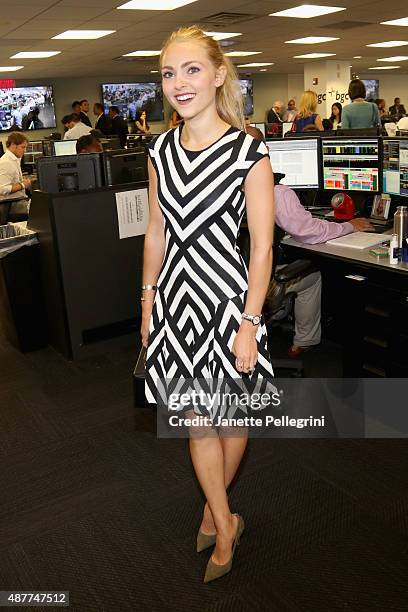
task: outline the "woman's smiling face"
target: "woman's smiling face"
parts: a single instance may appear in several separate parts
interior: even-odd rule
[[[204,46],[194,42],[177,43],[173,42],[166,50],[163,59],[161,71],[163,91],[170,104],[186,119],[191,119],[215,103],[216,88],[222,84],[225,78],[223,66],[216,70],[208,56]]]

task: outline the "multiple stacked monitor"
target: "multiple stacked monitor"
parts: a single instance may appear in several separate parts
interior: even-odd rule
[[[356,192],[371,194],[382,192],[408,198],[408,138],[348,137],[321,137],[317,138],[306,138],[274,139],[266,142],[269,151],[269,155],[274,172],[286,174],[281,183],[300,190],[324,190]]]
[[[43,191],[54,193],[76,191],[143,181],[147,181],[147,153],[145,147],[133,147],[129,149],[120,149],[119,140],[114,138],[101,140],[104,149],[103,153],[76,154],[76,140],[43,141],[44,155],[39,156],[36,160],[39,187]]]

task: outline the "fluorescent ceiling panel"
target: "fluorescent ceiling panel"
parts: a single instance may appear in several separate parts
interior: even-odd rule
[[[136,51],[128,53],[123,55],[123,57],[148,57],[159,56],[161,52],[162,51],[154,50],[156,51],[148,50],[138,50],[140,51]]]
[[[23,51],[25,52],[20,52],[10,57],[10,59],[33,59],[37,58],[38,59],[51,57],[61,53],[61,51],[51,51],[43,52],[37,51],[29,52]]]
[[[5,72],[10,72],[19,70],[24,68],[24,66],[0,66],[0,73]]]
[[[402,18],[394,20],[389,21],[381,22],[382,25],[387,25],[404,26],[408,26],[408,17],[404,17],[406,18]]]
[[[58,40],[67,40],[65,39],[73,40],[77,39],[80,40],[89,40],[98,39],[116,32],[116,30],[68,30],[51,38]]]
[[[341,11],[346,10],[345,7],[341,7],[325,6],[304,4],[293,8],[278,12],[270,14],[269,16],[289,17],[296,18],[312,18],[324,15]]]
[[[192,3],[198,0],[132,0],[122,5],[117,7],[117,9],[134,10],[173,10],[178,8]]]
[[[399,66],[378,66],[376,67],[370,67],[369,70],[388,70],[397,69],[401,67]]]
[[[226,56],[231,57],[244,57],[262,53],[263,52],[244,51],[233,51],[225,53]]]
[[[311,53],[309,54],[305,54],[294,56],[292,57],[297,58],[302,58],[313,59],[327,57],[337,55],[333,53]]]
[[[380,58],[375,61],[393,62],[397,62],[404,61],[408,60],[408,56],[392,56],[394,57]]]
[[[227,39],[242,35],[242,33],[237,33],[231,32],[233,33],[223,32],[213,32],[205,31],[205,34],[212,37],[213,38],[218,41]]]
[[[391,40],[393,41],[387,41],[376,43],[368,44],[365,46],[370,47],[388,48],[408,45],[408,41],[397,41]]]
[[[253,62],[255,63],[250,63],[239,65],[237,66],[240,67],[258,67],[274,65],[273,63],[265,62]]]
[[[296,44],[316,44],[339,40],[339,38],[333,37],[329,37],[309,36],[311,37],[307,37],[285,41],[285,43]]]

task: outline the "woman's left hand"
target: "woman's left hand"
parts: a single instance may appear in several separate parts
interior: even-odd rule
[[[242,373],[251,374],[255,368],[257,362],[258,352],[256,336],[257,327],[255,327],[249,322],[243,321],[236,335],[233,343],[232,352],[236,358],[235,366],[238,372]]]

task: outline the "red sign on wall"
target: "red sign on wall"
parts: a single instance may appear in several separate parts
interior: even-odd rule
[[[15,83],[16,83],[14,79],[0,79],[0,89],[10,89],[15,87]]]

